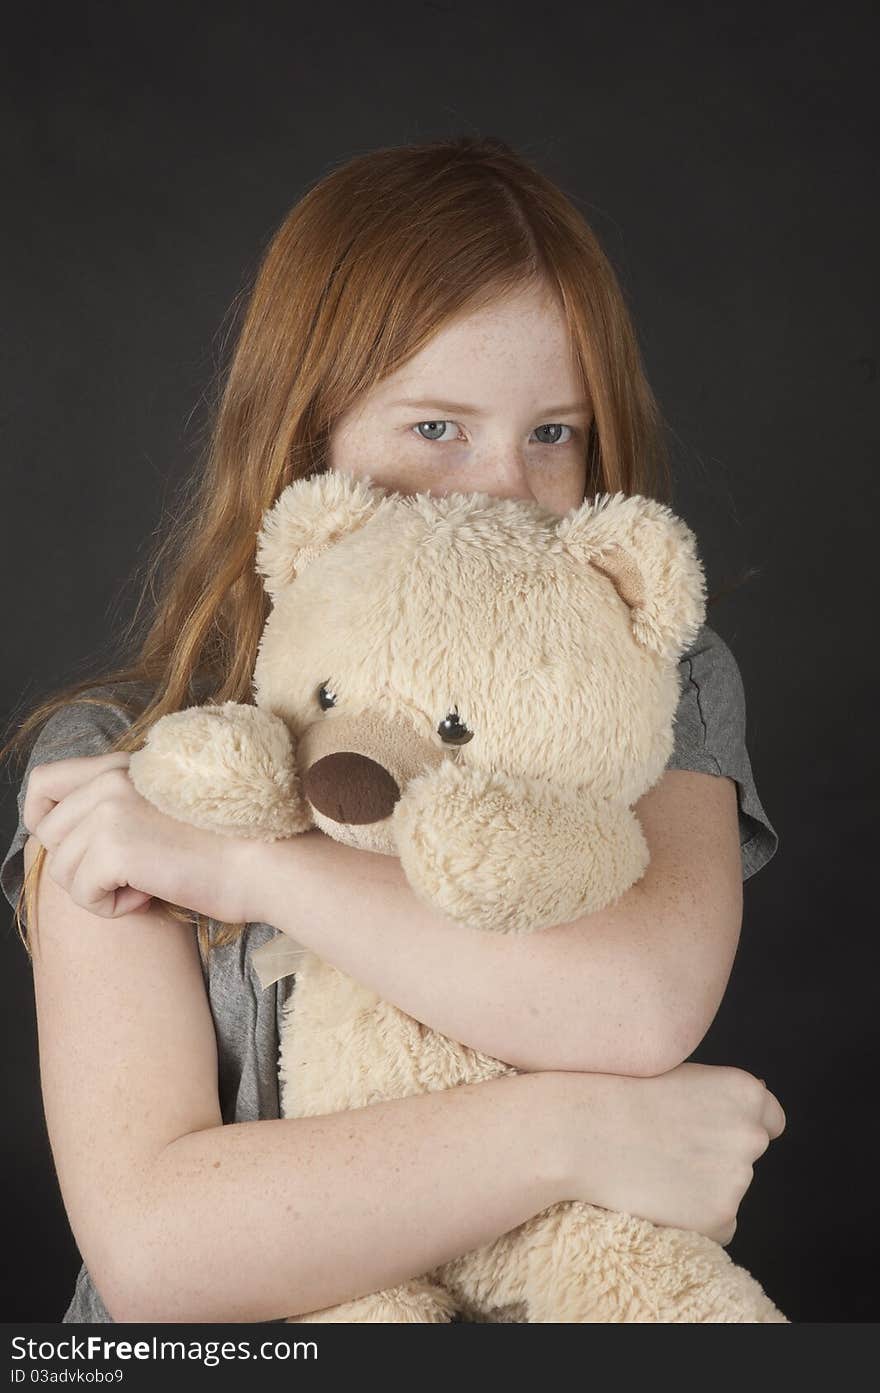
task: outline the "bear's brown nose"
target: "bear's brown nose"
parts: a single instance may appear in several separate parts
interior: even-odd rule
[[[366,756],[352,752],[339,751],[321,757],[307,769],[303,779],[303,788],[306,798],[317,811],[337,822],[351,825],[370,824],[388,817],[401,794],[399,786],[384,766]]]

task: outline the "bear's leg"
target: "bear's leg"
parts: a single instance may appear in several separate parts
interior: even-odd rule
[[[455,1301],[467,1323],[529,1323],[535,1319],[529,1307],[527,1283],[527,1247],[523,1237],[524,1230],[536,1220],[531,1218],[528,1223],[502,1235],[491,1243],[451,1260],[430,1272],[429,1277],[443,1284]]]
[[[532,1323],[789,1323],[750,1274],[733,1263],[723,1247],[704,1236],[690,1231],[660,1227],[636,1217],[575,1202],[550,1207],[490,1245],[456,1259],[429,1274],[446,1285],[458,1303],[466,1320],[517,1321]]]
[[[520,1230],[527,1254],[526,1298],[533,1322],[692,1323],[788,1322],[747,1271],[733,1263],[724,1248],[706,1236],[688,1230],[659,1226],[637,1217],[575,1202],[548,1210]]]
[[[369,1294],[341,1304],[289,1319],[291,1323],[448,1323],[457,1310],[454,1300],[444,1289],[426,1278],[416,1278],[395,1288]]]

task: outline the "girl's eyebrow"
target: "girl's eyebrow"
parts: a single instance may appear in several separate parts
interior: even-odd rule
[[[477,417],[484,417],[488,413],[473,405],[458,403],[436,399],[426,400],[406,398],[389,403],[390,407],[405,406],[420,409],[437,409]],[[548,416],[555,414],[574,414],[578,412],[586,412],[590,410],[590,404],[584,400],[570,405],[546,407],[544,410]]]

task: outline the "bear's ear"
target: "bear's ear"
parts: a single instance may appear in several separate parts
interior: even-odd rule
[[[633,635],[642,646],[675,662],[696,638],[706,614],[706,581],[694,534],[667,506],[645,496],[619,493],[598,495],[564,517],[555,529],[569,551],[607,576],[630,610]]]
[[[333,471],[294,481],[283,490],[272,507],[264,512],[257,542],[255,569],[264,579],[264,588],[273,597],[294,580],[309,563],[348,534],[363,526],[382,508],[390,504],[395,495],[373,484],[369,477],[363,479]]]

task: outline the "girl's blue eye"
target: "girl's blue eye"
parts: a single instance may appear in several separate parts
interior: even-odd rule
[[[560,432],[565,430],[569,431],[569,439],[561,443],[568,443],[573,437],[572,428],[563,424],[546,424],[535,429],[539,432],[546,431]],[[539,443],[554,445],[560,443],[558,434],[551,440],[547,440],[539,441]]]
[[[421,435],[421,427],[426,425],[429,429],[436,430],[447,425],[453,425],[454,423],[450,421],[444,421],[426,421],[417,423],[412,429],[419,432],[422,439],[433,441],[440,439],[437,434],[428,436]]]
[[[436,432],[440,430],[447,425],[455,425],[455,422],[447,420],[419,422],[411,428],[415,432],[419,432],[420,438],[429,442],[447,443],[445,439],[438,434],[426,435],[422,433],[422,427],[425,426]],[[556,424],[550,423],[536,428],[536,432],[545,431],[559,432],[569,430],[569,437],[561,442],[558,434],[551,440],[539,440],[538,443],[552,446],[570,443],[573,438],[573,428],[563,424]]]

